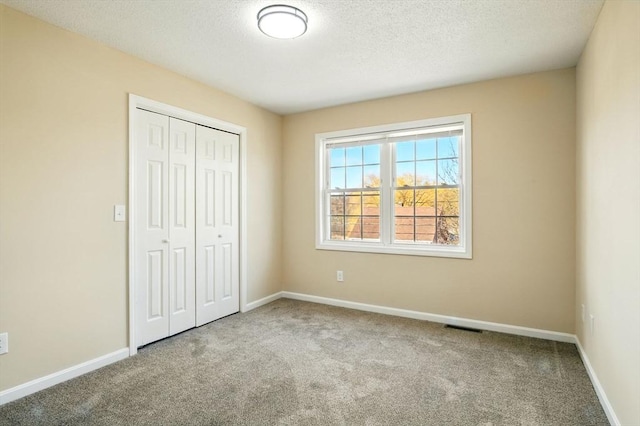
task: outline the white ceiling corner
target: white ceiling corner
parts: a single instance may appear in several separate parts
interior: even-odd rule
[[[489,79],[575,66],[595,23],[604,0],[292,0],[285,3],[302,9],[309,17],[309,28],[306,34],[294,40],[279,40],[266,37],[257,27],[256,15],[262,7],[283,1],[247,0],[135,0],[0,0],[4,4],[46,21],[235,95],[277,113],[287,114],[341,104]]]

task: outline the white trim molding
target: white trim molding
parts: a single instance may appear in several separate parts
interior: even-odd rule
[[[291,299],[323,304],[382,314],[446,324],[516,335],[569,343],[575,343],[575,335],[571,334],[498,323],[489,322],[443,315],[368,304],[291,292],[282,291],[282,297]]]
[[[427,256],[472,259],[472,122],[470,113],[451,116],[315,134],[315,249],[404,255]],[[396,238],[396,206],[394,192],[400,184],[396,183],[396,147],[398,143],[417,140],[416,138],[434,138],[446,136],[458,137],[457,158],[459,162],[454,183],[450,185],[435,182],[424,182],[420,184],[414,179],[407,189],[438,191],[456,188],[459,192],[458,202],[459,240],[457,245],[436,244],[425,241],[401,241]],[[379,198],[379,233],[378,238],[351,239],[344,233],[343,240],[331,238],[330,212],[333,196],[343,196],[349,193],[359,193],[373,195]],[[352,147],[363,148],[371,144],[377,145],[379,161],[371,166],[378,166],[380,183],[377,187],[370,187],[361,181],[361,187],[354,187],[347,181],[336,187],[331,186],[333,170],[350,169],[348,161],[335,167],[331,165],[331,149]],[[439,157],[436,148],[433,160],[435,164],[439,164],[439,160],[447,157]],[[413,158],[414,167],[421,162]],[[358,168],[366,167],[363,160]]]
[[[284,292],[278,292],[273,294],[252,302],[246,304],[246,309],[242,312],[247,312],[272,302],[279,299],[283,297],[282,294]]]
[[[252,302],[246,303],[242,306],[242,312],[247,312],[282,298],[304,301],[388,315],[460,326],[515,335],[530,337],[575,344],[598,398],[611,425],[616,426],[621,425],[607,396],[577,336],[572,334],[483,321],[402,309],[362,303],[286,291],[280,291]],[[126,358],[130,355],[130,348],[123,348],[116,351],[48,375],[0,392],[0,406],[7,403],[106,366]]]
[[[135,146],[133,142],[135,140],[136,116],[135,112],[138,108],[180,119],[240,135],[240,181],[239,185],[240,217],[240,312],[245,312],[247,308],[247,292],[248,288],[247,273],[248,269],[247,260],[248,247],[247,228],[247,157],[248,133],[245,127],[159,102],[129,93],[129,177],[128,240],[129,264],[128,268],[129,300],[129,349],[131,357],[137,353],[135,321],[135,307],[136,303],[135,284],[135,247],[134,243],[135,227],[135,190]]]
[[[575,343],[586,370],[594,388],[597,396],[609,421],[612,426],[621,426],[621,423],[617,417],[613,408],[596,374],[584,349],[581,344],[579,338],[575,335]]]
[[[2,405],[69,380],[80,376],[126,358],[129,356],[129,348],[123,348],[116,351],[65,369],[0,392],[0,405]]]

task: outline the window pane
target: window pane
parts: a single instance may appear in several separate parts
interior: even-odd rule
[[[380,186],[380,165],[369,165],[364,167],[364,187],[371,188],[376,188]]]
[[[330,216],[330,225],[331,231],[330,240],[344,240],[344,216]]]
[[[416,235],[416,241],[425,242],[434,242],[436,219],[435,217],[415,217]]]
[[[345,149],[343,148],[332,148],[328,151],[330,151],[330,165],[331,167],[340,166],[344,166],[345,164]]]
[[[371,194],[363,193],[363,215],[376,216],[380,216],[380,198],[379,194]]]
[[[414,193],[414,189],[401,189],[394,191],[395,209],[395,215],[405,216],[408,215],[414,215],[414,211],[413,207],[415,203]]]
[[[459,220],[456,218],[444,218],[440,217],[437,218],[436,235],[436,240],[437,244],[448,245],[459,245]]]
[[[380,218],[377,216],[363,216],[362,220],[363,226],[363,239],[369,239],[380,240]]]
[[[417,216],[435,216],[435,196],[436,194],[435,189],[416,189],[415,192],[415,200],[416,206],[415,211]]]
[[[395,241],[414,241],[414,217],[395,217]]]
[[[416,146],[416,160],[436,159],[436,139],[426,139],[417,141]]]
[[[414,174],[414,170],[415,162],[404,162],[396,164],[396,187],[409,186],[413,186],[415,182]]]
[[[336,168],[331,168],[330,171],[331,175],[330,180],[330,187],[333,189],[341,189],[345,188],[345,168],[341,167]]]
[[[362,175],[362,166],[352,166],[350,167],[346,167],[346,172],[347,188],[363,188]]]
[[[436,214],[439,216],[459,216],[459,188],[439,188],[437,191],[438,213]]]
[[[350,193],[346,195],[346,215],[358,215],[362,214],[362,207],[361,202],[362,200],[361,193]]]
[[[458,151],[459,152],[458,146],[460,138],[459,136],[454,136],[452,137],[442,138],[438,138],[438,158],[459,157]]]
[[[438,185],[456,185],[459,183],[458,168],[458,159],[452,159],[450,160],[438,160]]]
[[[416,162],[416,173],[417,185],[427,186],[428,185],[436,185],[436,163],[435,159],[430,161],[420,161]]]
[[[380,164],[380,145],[367,145],[363,147],[364,151],[364,164]]]
[[[345,199],[344,195],[331,195],[330,200],[330,214],[333,215],[344,215],[344,205]]]
[[[355,147],[350,147],[346,148],[346,166],[353,165],[362,165],[362,146],[357,146]]]
[[[346,216],[346,239],[362,239],[361,226],[361,216]]]
[[[396,143],[396,161],[414,161],[414,147],[415,143],[412,141],[410,142],[402,142]]]

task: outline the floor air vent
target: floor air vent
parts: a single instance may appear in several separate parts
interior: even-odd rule
[[[482,330],[478,329],[461,326],[455,325],[447,324],[443,327],[453,329],[460,330],[477,333],[482,333]]]

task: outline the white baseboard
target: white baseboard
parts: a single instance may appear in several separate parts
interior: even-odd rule
[[[612,406],[607,397],[603,387],[601,385],[585,351],[584,350],[578,337],[576,335],[576,346],[584,364],[595,391],[609,421],[612,426],[619,426],[622,424],[618,419]]]
[[[383,314],[447,324],[479,329],[517,335],[570,343],[575,343],[575,335],[571,334],[504,324],[428,313],[361,303],[304,294],[285,291],[282,291],[282,297],[287,298],[341,307]]]
[[[133,355],[135,355],[135,350],[131,354],[129,348],[124,348],[119,350],[68,368],[14,387],[0,392],[0,405],[2,405],[31,394],[63,382],[95,370]],[[253,302],[246,304],[243,312],[247,312],[254,309],[269,303],[282,297],[281,291]]]
[[[28,382],[0,392],[0,405],[2,405],[15,400],[79,376],[126,358],[129,356],[129,348],[124,348],[119,350],[82,363]]]
[[[448,316],[368,304],[285,291],[281,291],[245,305],[244,313],[282,298],[286,298],[364,311],[447,324],[517,335],[531,337],[576,344],[578,350],[597,395],[610,423],[614,426],[620,426],[620,423],[577,336],[571,334],[504,324]],[[69,368],[0,392],[0,405],[4,404],[79,376],[126,358],[129,356],[129,348],[124,348]]]
[[[246,304],[244,309],[243,312],[247,312],[274,301],[281,298],[283,292],[278,292],[271,295],[265,297],[256,301],[251,302]]]
[[[577,336],[572,334],[524,327],[442,315],[367,304],[298,293],[283,291],[280,297],[359,310],[441,323],[524,336],[575,344],[600,402],[609,421],[612,426],[617,426],[621,425],[591,364]]]

